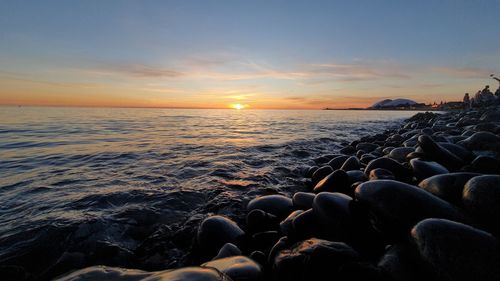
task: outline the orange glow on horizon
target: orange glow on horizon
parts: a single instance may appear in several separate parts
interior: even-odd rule
[[[248,105],[238,104],[231,104],[230,107],[237,110],[240,110],[248,107]]]

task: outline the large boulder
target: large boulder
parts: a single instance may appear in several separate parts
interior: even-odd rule
[[[234,257],[229,257],[215,260],[202,264],[203,267],[207,267],[214,268],[230,277],[234,281],[255,281],[260,280],[262,274],[262,270],[259,264],[247,257],[243,256],[232,256]]]
[[[487,281],[500,280],[500,258],[496,239],[490,234],[467,225],[452,221],[432,218],[421,221],[411,230],[411,235],[417,250],[423,259],[431,265],[443,281],[463,281],[478,280]]]
[[[481,174],[475,173],[458,172],[460,173],[453,173],[437,175],[430,177],[425,179],[419,183],[419,187],[432,194],[455,205],[462,206],[462,194],[464,186],[470,179],[476,176],[478,176]]]
[[[463,202],[466,209],[468,211],[475,217],[475,219],[495,232],[500,230],[500,175],[485,175],[474,177],[466,183],[463,192]]]
[[[257,209],[263,210],[265,212],[274,215],[279,218],[284,218],[288,216],[293,210],[293,203],[291,199],[282,195],[267,195],[265,196],[257,197],[250,201],[247,206],[247,210],[250,211]]]
[[[221,216],[215,215],[217,216],[211,216],[203,220],[198,229],[197,236],[197,241],[199,246],[208,254],[214,255],[223,245],[227,243],[231,243],[236,244],[239,240],[245,234],[243,230],[234,222],[228,218]]]

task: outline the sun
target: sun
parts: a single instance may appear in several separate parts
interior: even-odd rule
[[[247,106],[240,104],[233,104],[230,106],[234,109],[240,110],[245,108]]]

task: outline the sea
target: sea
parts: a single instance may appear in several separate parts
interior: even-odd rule
[[[14,277],[18,280],[47,280],[72,269],[98,264],[154,270],[177,267],[189,264],[193,259],[189,255],[197,225],[208,214],[222,214],[240,223],[244,220],[245,204],[258,195],[277,193],[288,195],[305,188],[304,173],[316,158],[333,153],[344,144],[365,135],[380,133],[401,123],[416,113],[405,111],[294,110],[172,109],[34,107],[0,107],[0,276]]]

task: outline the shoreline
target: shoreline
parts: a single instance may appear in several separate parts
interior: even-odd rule
[[[500,163],[499,110],[497,106],[476,111],[447,111],[441,114],[431,112],[417,113],[395,129],[390,129],[375,135],[364,136],[354,140],[328,155],[314,159],[316,163],[304,175],[307,180],[302,190],[289,197],[276,192],[254,198],[248,202],[245,222],[238,224],[226,216],[216,214],[203,218],[194,230],[196,235],[189,254],[192,266],[153,272],[94,266],[63,275],[56,280],[107,279],[118,273],[123,279],[138,276],[145,277],[182,278],[188,275],[198,276],[204,280],[226,280],[227,276],[235,280],[314,280],[326,275],[344,280],[363,278],[370,280],[411,280],[417,276],[431,279],[450,275],[454,281],[479,276],[485,280],[492,276],[496,279],[500,276],[495,267],[500,268],[493,257],[500,257],[496,247],[500,227],[496,221],[499,206],[488,203],[486,199],[462,195],[463,189],[473,190],[499,183]],[[480,248],[478,256],[468,248],[459,250],[464,241],[471,245],[489,245],[491,249]],[[458,273],[452,272],[457,266],[455,258],[469,262]],[[438,230],[449,238],[460,233],[462,240],[444,239],[433,233]],[[489,196],[499,195],[498,189],[491,188]],[[446,252],[452,246],[457,252]]]

